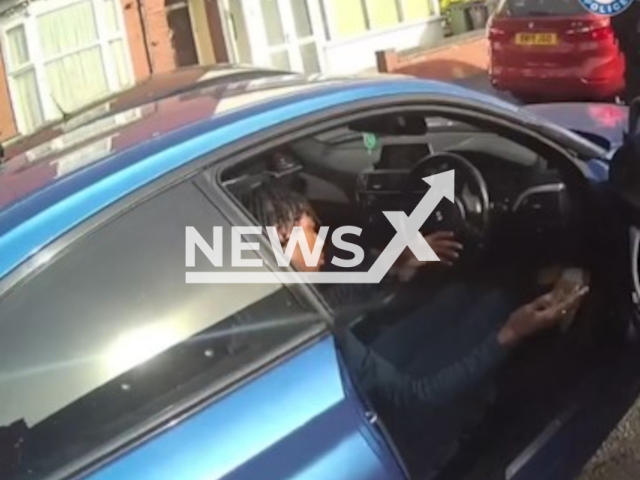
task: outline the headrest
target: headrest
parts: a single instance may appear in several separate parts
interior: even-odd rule
[[[302,169],[302,165],[297,160],[291,156],[280,152],[275,152],[266,160],[266,171],[276,178],[292,174]]]

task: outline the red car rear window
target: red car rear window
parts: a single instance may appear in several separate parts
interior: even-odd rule
[[[585,8],[581,6],[578,0],[504,0],[502,3],[498,12],[498,16],[519,18],[526,17],[566,16],[585,15],[589,13]]]

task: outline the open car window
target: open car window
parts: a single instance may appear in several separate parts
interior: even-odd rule
[[[312,139],[305,139],[298,142],[292,147],[301,157],[334,171],[349,173],[355,173],[376,168],[385,156],[392,159],[391,164],[395,164],[401,154],[393,150],[393,146],[428,146],[433,153],[446,151],[461,152],[478,152],[498,158],[503,158],[506,162],[521,165],[533,165],[541,159],[529,149],[497,134],[482,130],[467,123],[443,117],[434,116],[425,118],[427,130],[425,135],[408,135],[374,134],[354,130],[346,126],[323,132]],[[385,154],[383,149],[390,147]]]

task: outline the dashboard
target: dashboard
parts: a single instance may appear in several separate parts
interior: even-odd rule
[[[472,137],[468,135],[452,135],[429,146],[431,150],[457,153],[466,159],[480,171],[487,185],[492,236],[506,243],[531,245],[541,248],[558,249],[558,241],[564,239],[570,243],[572,227],[577,216],[576,209],[558,171],[550,167],[547,161],[526,148],[496,135],[475,133]],[[244,169],[245,179],[248,172],[253,185],[262,181],[279,181],[293,187],[291,179],[303,179],[300,189],[324,215],[334,216],[342,221],[347,210],[357,213],[364,228],[391,234],[395,232],[382,212],[402,209],[402,197],[406,195],[407,180],[410,170],[406,168],[406,158],[398,158],[396,164],[394,154],[410,151],[411,143],[404,140],[400,150],[383,152],[385,148],[394,147],[392,138],[375,155],[354,144],[341,144],[333,148],[306,141],[268,154],[255,161],[251,173]],[[425,146],[424,141],[415,144],[417,153],[424,155]],[[393,161],[378,162],[383,153]],[[256,182],[254,175],[263,178]]]
[[[519,213],[524,215],[539,213],[548,218],[562,218],[568,214],[569,203],[565,187],[558,171],[549,168],[542,159],[534,163],[526,164],[514,163],[497,156],[485,152],[462,149],[448,150],[459,154],[471,162],[481,173],[487,183],[492,212],[499,215]],[[357,182],[359,198],[370,196],[390,196],[394,194],[402,194],[410,170],[404,169],[377,169],[373,168],[360,173]],[[427,169],[423,171],[427,176],[439,173],[437,169]]]
[[[545,255],[549,252],[560,253],[571,249],[575,232],[574,225],[579,216],[559,172],[549,166],[545,159],[532,155],[530,150],[525,149],[525,155],[517,148],[502,148],[494,142],[489,148],[476,142],[466,141],[446,150],[461,155],[480,171],[487,185],[489,200],[490,235],[486,242],[493,245],[496,251],[505,251],[513,245],[518,245],[519,251],[514,253],[536,256]],[[409,170],[388,168],[382,169],[374,167],[360,173],[357,180],[357,196],[362,209],[366,214],[366,224],[378,231],[388,230],[388,222],[382,212],[396,209],[402,197],[407,195],[406,187]],[[431,175],[438,173],[439,165],[432,171],[426,169],[420,174]],[[389,229],[386,236],[395,232]]]

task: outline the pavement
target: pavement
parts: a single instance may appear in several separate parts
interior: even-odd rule
[[[628,412],[596,454],[585,467],[581,475],[575,480],[636,480],[640,478],[640,399],[633,408]]]
[[[480,74],[471,76],[463,79],[453,80],[453,83],[485,93],[489,93],[502,99],[517,104],[522,104],[508,93],[496,91],[491,85],[489,80],[485,72]]]

